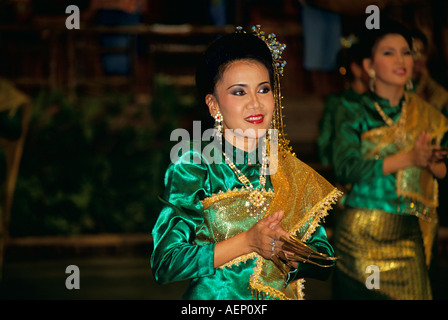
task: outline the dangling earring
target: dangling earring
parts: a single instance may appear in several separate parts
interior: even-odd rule
[[[265,159],[268,161],[270,154],[271,142],[271,133],[272,133],[274,129],[274,125],[272,119],[269,127],[267,130],[266,135],[264,148],[265,148],[264,152],[263,156],[264,154],[267,158]]]
[[[414,87],[413,89],[413,84],[412,79],[409,79],[405,86],[405,90],[409,92],[413,91]]]
[[[375,88],[375,80],[376,74],[374,69],[370,69],[368,70],[369,80],[369,88],[371,92],[374,92]]]
[[[214,116],[215,121],[214,125],[214,129],[216,129],[216,131],[215,133],[217,138],[220,139],[222,138],[223,130],[223,124],[222,126],[223,121],[223,117],[219,110],[218,110]]]

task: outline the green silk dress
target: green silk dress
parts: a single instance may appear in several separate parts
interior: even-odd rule
[[[424,131],[429,132],[435,145],[446,145],[446,133],[448,129],[448,121],[441,113],[414,94],[405,94],[398,106],[390,106],[388,101],[372,93],[367,93],[362,96],[358,103],[341,104],[335,113],[335,136],[333,142],[333,164],[336,178],[340,183],[351,185],[350,190],[343,199],[345,210],[337,217],[334,238],[335,253],[340,259],[336,267],[336,280],[339,298],[356,299],[428,299],[432,298],[426,265],[430,259],[429,255],[437,222],[437,181],[429,171],[416,167],[410,167],[388,175],[383,175],[383,161],[387,156],[411,150],[419,134]],[[372,265],[378,267],[380,272],[379,289],[368,289],[365,283],[369,275],[366,270]],[[394,126],[388,127],[373,103],[378,103],[386,115],[394,121]]]
[[[247,300],[256,298],[275,299],[288,298],[279,291],[289,287],[296,282],[299,294],[293,296],[299,299],[303,297],[302,290],[305,277],[326,279],[333,268],[323,268],[309,264],[299,263],[297,269],[289,271],[287,275],[268,284],[276,289],[257,293],[250,284],[255,278],[254,272],[262,272],[257,267],[263,259],[266,267],[267,260],[254,253],[240,257],[220,267],[214,268],[214,249],[216,243],[248,229],[257,222],[257,217],[244,214],[244,204],[247,199],[242,193],[243,186],[219,153],[220,163],[203,156],[204,152],[193,147],[182,154],[178,161],[171,163],[166,172],[163,201],[164,205],[153,229],[154,250],[151,256],[151,266],[156,281],[161,284],[190,279],[190,283],[182,299],[205,300]],[[233,147],[233,162],[249,180],[256,189],[259,185],[259,171],[261,166],[257,160],[257,149],[251,154]],[[324,227],[316,225],[306,242],[315,250],[332,256],[334,252],[327,239]],[[268,201],[272,200],[275,191],[268,174],[265,188]],[[207,200],[223,197],[223,199],[209,205]],[[204,141],[201,146],[203,151],[207,144]]]
[[[359,101],[362,95],[351,88],[350,88],[339,94],[331,94],[325,101],[323,113],[321,119],[319,123],[319,136],[317,140],[318,153],[319,159],[322,165],[327,166],[331,165],[332,157],[331,153],[332,151],[332,140],[335,134],[334,130],[335,112],[339,105],[346,103],[355,102]]]

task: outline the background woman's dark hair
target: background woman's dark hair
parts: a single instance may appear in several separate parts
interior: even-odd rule
[[[392,34],[399,34],[403,36],[407,42],[411,50],[412,48],[412,39],[411,34],[409,29],[402,24],[394,20],[388,19],[380,19],[380,29],[372,29],[370,30],[366,29],[360,38],[360,42],[362,53],[363,58],[371,58],[373,54],[375,47],[381,39],[382,40],[386,36]]]
[[[265,42],[253,34],[247,33],[232,33],[221,37],[214,41],[208,48],[204,54],[198,66],[196,74],[196,85],[200,99],[204,97],[208,94],[213,93],[216,84],[222,76],[223,72],[230,62],[245,59],[253,59],[263,64],[268,70],[272,87],[274,83],[274,73],[272,63],[272,56],[270,51]]]
[[[411,35],[413,39],[417,39],[421,40],[424,46],[425,51],[429,50],[428,49],[428,39],[424,33],[418,29],[412,29],[411,31]]]
[[[362,67],[362,62],[363,58],[361,55],[360,45],[357,41],[356,43],[352,44],[350,48],[342,48],[339,52],[337,56],[337,65],[341,74],[342,75],[347,78],[348,81],[351,81],[355,78],[351,70],[351,64],[354,63]]]

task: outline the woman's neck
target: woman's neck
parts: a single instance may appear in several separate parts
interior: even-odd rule
[[[399,103],[404,93],[404,87],[402,86],[379,85],[378,85],[377,85],[375,89],[375,93],[379,96],[388,100],[391,107],[392,106],[397,106]]]
[[[360,94],[365,93],[368,89],[368,88],[361,78],[355,78],[351,83],[351,88],[356,92]]]
[[[250,153],[251,152],[256,149],[258,143],[258,139],[254,139],[245,137],[240,137],[235,135],[231,133],[230,134],[231,130],[225,130],[224,138],[231,144],[235,147],[241,150],[243,150]]]

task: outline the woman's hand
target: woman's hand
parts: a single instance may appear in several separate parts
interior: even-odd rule
[[[246,233],[247,242],[251,249],[251,251],[255,252],[259,254],[266,259],[270,259],[273,254],[277,254],[281,249],[283,242],[279,240],[281,235],[288,236],[287,232],[283,230],[280,224],[283,217],[284,213],[283,211],[279,211],[267,217],[262,219],[249,229]]]
[[[432,156],[429,162],[429,166],[430,165],[436,164],[442,162],[447,159],[448,159],[448,148],[438,147],[434,147],[433,150]]]
[[[433,152],[434,146],[431,146],[430,143],[431,138],[429,133],[423,132],[417,139],[411,152],[412,158],[414,165],[424,168],[428,167],[430,162],[433,157]]]
[[[430,144],[431,137],[429,133],[423,132],[417,139],[412,152],[414,164],[420,167],[428,169],[435,177],[441,179],[445,177],[447,171],[446,166],[443,160],[446,156],[446,150],[443,150],[436,146]]]
[[[428,163],[428,169],[435,177],[439,179],[443,179],[446,176],[447,172],[446,164],[445,164],[444,160],[447,159],[447,152],[446,150],[441,148],[435,147],[433,150],[432,156]]]
[[[289,237],[289,234],[282,228],[280,223],[284,215],[284,211],[279,211],[262,219],[255,224],[248,230],[241,233],[226,240],[218,242],[215,247],[214,266],[218,267],[239,256],[253,252],[257,253],[266,259],[272,259],[272,257],[278,255],[282,248],[283,243],[280,239],[281,236]],[[295,268],[298,263],[290,262]]]
[[[417,166],[429,170],[436,178],[441,179],[445,177],[447,170],[445,163],[443,161],[446,157],[446,150],[430,144],[431,142],[431,138],[429,133],[423,132],[417,139],[412,150],[402,153],[398,153],[385,158],[383,165],[383,174],[385,175],[390,174],[409,167]]]

